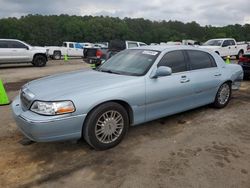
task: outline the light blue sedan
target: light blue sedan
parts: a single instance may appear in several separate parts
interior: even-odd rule
[[[226,106],[230,99],[232,89],[238,89],[243,76],[243,72],[241,66],[234,64],[226,64],[219,55],[197,48],[181,46],[145,46],[137,48],[125,50],[117,54],[110,59],[95,70],[84,70],[51,76],[33,81],[28,83],[21,88],[20,95],[12,102],[12,107],[17,125],[25,136],[34,141],[42,142],[68,140],[84,138],[93,148],[100,150],[111,148],[118,144],[123,138],[127,132],[129,127],[159,118],[167,116],[212,103],[216,108],[222,108]]]

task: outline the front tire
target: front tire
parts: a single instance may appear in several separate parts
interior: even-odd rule
[[[223,108],[229,103],[231,96],[231,83],[227,82],[226,82],[222,84],[218,90],[218,91],[215,98],[213,105],[216,108]]]
[[[34,56],[32,64],[36,67],[44,67],[46,65],[47,61],[46,57],[42,55],[35,55],[35,58]]]
[[[127,133],[129,125],[129,119],[128,114],[124,107],[117,103],[113,102],[109,102],[101,105],[95,108],[89,115],[86,120],[86,121],[83,126],[83,136],[87,143],[97,150],[105,150],[113,147],[119,144]]]

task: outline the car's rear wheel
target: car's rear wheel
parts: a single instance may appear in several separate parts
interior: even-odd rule
[[[53,59],[58,60],[62,59],[61,58],[61,52],[59,51],[54,51],[53,55]]]
[[[94,148],[98,150],[103,150],[111,148],[119,144],[127,132],[129,125],[129,119],[128,114],[124,107],[117,103],[113,102],[109,102],[99,106],[92,111],[87,118],[85,123],[83,127],[83,136],[86,141]]]
[[[37,67],[42,67],[46,65],[47,61],[46,57],[43,55],[35,55],[34,59],[33,60],[32,64]]]
[[[216,95],[215,100],[213,104],[214,107],[218,108],[222,108],[226,106],[229,102],[231,97],[231,83],[227,82],[226,82],[222,84],[219,89]]]

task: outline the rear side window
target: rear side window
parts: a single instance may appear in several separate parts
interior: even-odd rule
[[[203,69],[208,68],[215,67],[217,66],[213,57],[209,54],[205,52],[194,50],[188,50],[187,53],[189,57],[190,63],[190,69],[192,70]]]
[[[169,52],[168,53],[164,55],[164,56],[161,60],[158,65],[158,67],[161,66],[166,66],[171,68],[173,73],[182,72],[187,71],[187,64],[184,56],[183,51],[179,50],[175,51]]]
[[[0,41],[0,48],[8,48],[8,44],[7,41]]]
[[[236,45],[234,40],[230,40],[230,45]]]
[[[132,42],[128,42],[128,48],[138,47],[137,43]]]
[[[74,44],[73,43],[69,43],[69,48],[74,48]]]

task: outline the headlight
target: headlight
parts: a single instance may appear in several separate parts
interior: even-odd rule
[[[44,115],[56,115],[70,113],[74,112],[75,110],[74,104],[70,101],[63,101],[51,102],[35,101],[32,105],[30,109],[32,111],[39,114]]]

